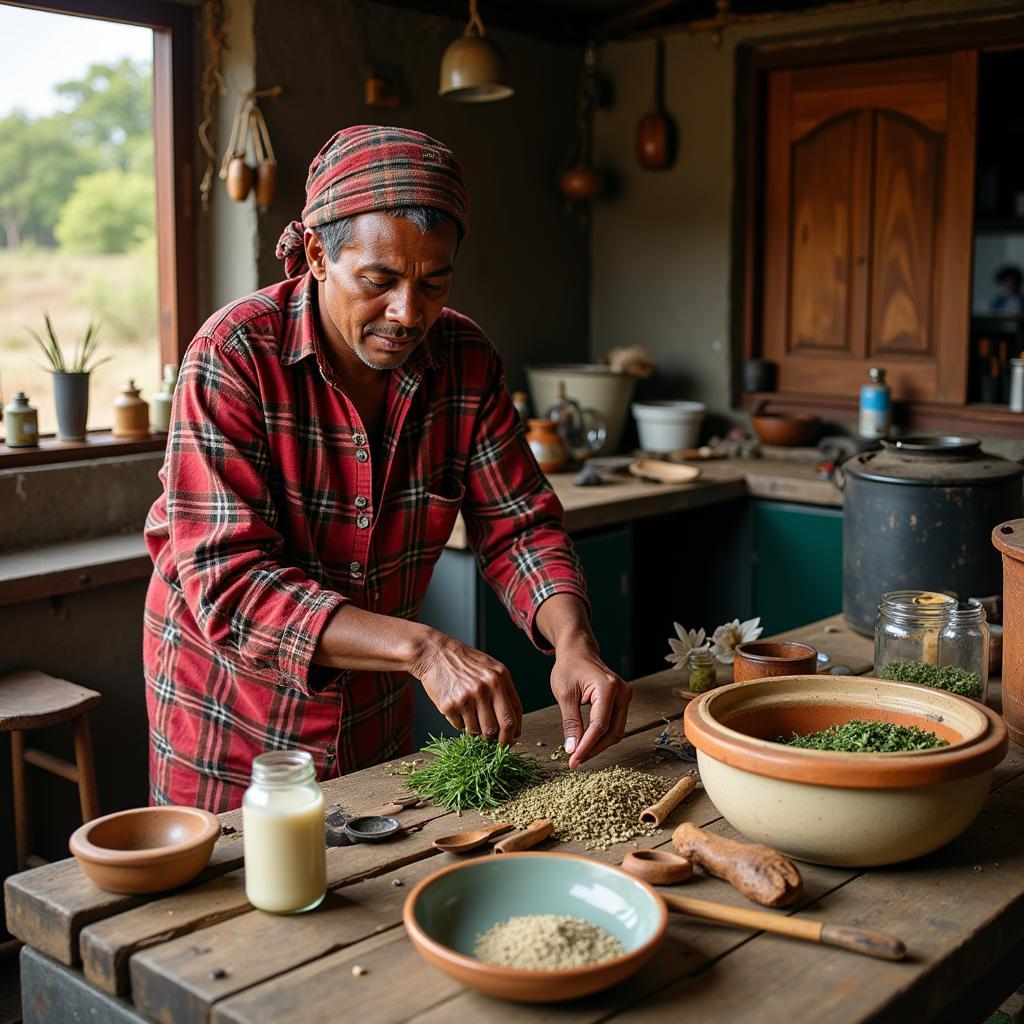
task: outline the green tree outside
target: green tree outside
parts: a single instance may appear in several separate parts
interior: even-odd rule
[[[154,232],[154,179],[141,174],[111,169],[79,178],[70,197],[61,210],[54,234],[66,252],[87,254],[127,252]]]

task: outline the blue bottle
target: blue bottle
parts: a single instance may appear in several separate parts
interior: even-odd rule
[[[861,438],[876,440],[889,436],[891,424],[891,395],[889,386],[885,383],[885,370],[880,368],[870,368],[869,373],[869,383],[860,387],[858,434]]]

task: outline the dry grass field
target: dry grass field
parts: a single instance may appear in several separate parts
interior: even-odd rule
[[[16,391],[25,391],[39,411],[40,433],[55,433],[56,424],[50,375],[38,365],[45,360],[25,327],[44,333],[43,312],[48,312],[69,359],[90,318],[102,321],[99,357],[113,357],[94,372],[90,389],[89,429],[109,427],[113,419],[112,404],[123,383],[133,377],[146,399],[158,390],[161,371],[157,325],[155,253],[150,245],[128,254],[87,256],[68,255],[57,249],[25,248],[14,253],[0,248],[0,392],[7,403]]]

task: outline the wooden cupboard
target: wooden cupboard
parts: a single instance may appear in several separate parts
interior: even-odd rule
[[[768,80],[764,206],[763,355],[777,363],[779,391],[850,397],[873,365],[885,366],[895,399],[962,403],[966,397],[975,150],[976,51],[958,51],[943,54],[771,71]]]

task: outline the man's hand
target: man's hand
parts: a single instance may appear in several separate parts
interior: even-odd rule
[[[562,714],[565,750],[570,754],[569,767],[573,768],[621,739],[624,733],[632,690],[623,680],[603,663],[595,646],[589,643],[581,643],[556,649],[556,660],[551,676],[551,687]],[[582,720],[582,707],[585,703],[590,706],[589,720],[585,732]]]
[[[507,668],[495,659],[449,636],[434,632],[411,671],[421,682],[432,702],[454,727],[509,745],[521,732],[523,709]]]

